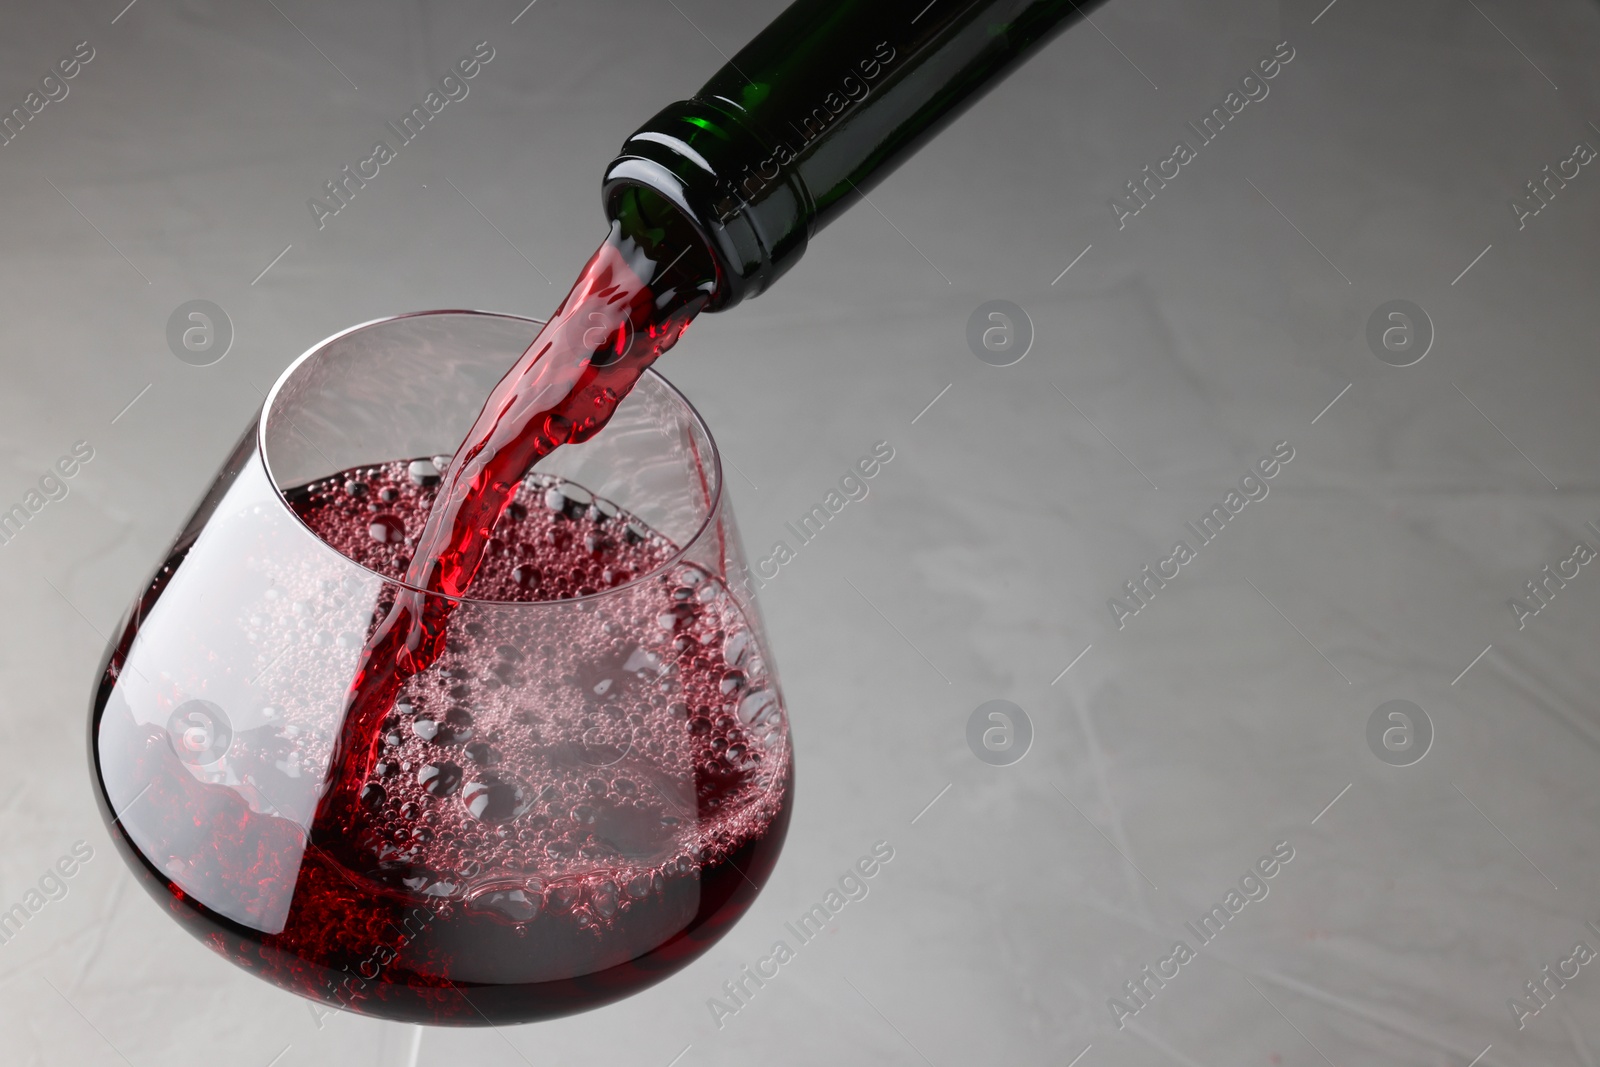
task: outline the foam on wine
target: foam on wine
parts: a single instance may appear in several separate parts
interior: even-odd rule
[[[378,759],[360,790],[366,874],[424,897],[460,899],[513,920],[531,918],[567,885],[598,900],[586,920],[600,925],[616,914],[617,894],[645,895],[665,877],[713,864],[764,832],[778,811],[789,755],[780,710],[743,610],[723,582],[692,562],[669,563],[678,546],[617,506],[568,481],[534,473],[522,481],[495,529],[472,591],[479,601],[550,603],[539,609],[481,611],[453,631],[430,669],[405,681],[382,725]],[[292,493],[291,506],[321,539],[356,561],[391,577],[402,570],[439,488],[417,463],[397,462],[339,474]],[[593,604],[551,604],[604,589],[615,592]]]

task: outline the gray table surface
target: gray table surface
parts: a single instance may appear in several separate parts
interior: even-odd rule
[[[1302,1065],[1596,1064],[1600,1049],[1600,978],[1584,967],[1520,1026],[1507,1001],[1600,934],[1597,664],[1600,575],[1587,566],[1521,627],[1509,600],[1597,534],[1599,171],[1587,165],[1520,227],[1511,200],[1600,134],[1600,7],[1581,1],[1120,0],[1050,46],[816,241],[804,262],[768,296],[697,324],[661,367],[701,407],[725,451],[746,544],[758,556],[877,440],[896,449],[865,503],[853,505],[761,592],[798,742],[799,808],[777,873],[745,920],[697,964],[627,1003],[537,1027],[427,1033],[420,1063]],[[95,457],[0,553],[1,908],[18,901],[80,839],[95,856],[0,953],[0,1060],[7,1064],[402,1064],[407,1032],[348,1014],[320,1020],[301,1002],[224,963],[162,916],[114,854],[90,792],[83,735],[88,693],[106,635],[282,367],[323,336],[370,317],[439,306],[545,314],[602,232],[596,179],[623,136],[664,102],[686,95],[779,9],[778,3],[475,0],[414,4],[77,0],[0,11],[0,104],[9,109],[82,40],[95,55],[0,153],[0,507],[10,507],[80,439]],[[880,839],[896,852],[869,892],[720,1028],[707,1003]],[[418,139],[320,230],[306,203],[480,40],[496,57]],[[1281,441],[1295,453],[1269,487],[1119,630],[1107,602],[1176,541]],[[1112,202],[1284,40],[1295,58],[1121,229]],[[168,315],[197,297],[222,306],[236,334],[226,359],[196,368],[168,351]],[[967,318],[991,298],[1021,305],[1036,335],[1021,363],[991,367],[968,350]],[[1002,768],[979,761],[965,739],[973,709],[997,698],[1022,707],[1035,734],[1025,759]],[[1396,298],[1425,308],[1435,337],[1424,360],[1395,368],[1368,348],[1368,318]],[[1368,746],[1368,718],[1392,699],[1420,706],[1434,735],[1423,760],[1394,767]],[[1280,841],[1294,855],[1211,944],[1186,929]],[[1182,938],[1196,956],[1126,1018],[1109,1003]]]

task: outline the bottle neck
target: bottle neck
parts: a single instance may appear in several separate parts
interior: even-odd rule
[[[797,0],[691,98],[669,105],[631,136],[606,171],[603,189],[608,214],[615,218],[631,187],[649,188],[688,218],[715,260],[717,278],[709,310],[723,309],[764,291],[802,256],[810,239],[1017,65],[1099,0]]]

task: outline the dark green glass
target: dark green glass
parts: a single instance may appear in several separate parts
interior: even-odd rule
[[[660,198],[686,216],[712,253],[717,273],[710,311],[725,308],[765,290],[801,257],[810,239],[1020,62],[1101,0],[797,0],[744,48],[691,99],[670,104],[630,137],[605,173],[604,194],[609,218],[630,215],[640,201]]]

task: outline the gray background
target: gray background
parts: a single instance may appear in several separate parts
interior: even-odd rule
[[[672,980],[613,1008],[536,1027],[427,1033],[421,1063],[971,1063],[1456,1065],[1598,1062],[1600,978],[1590,966],[1519,1032],[1505,1002],[1600,923],[1594,567],[1519,631],[1506,601],[1599,521],[1595,273],[1600,177],[1592,164],[1519,232],[1508,200],[1581,139],[1600,146],[1600,9],[1580,1],[1118,0],[1034,59],[850,213],[770,295],[697,325],[662,364],[718,433],[751,554],[768,546],[879,439],[897,450],[864,503],[852,505],[761,593],[799,746],[799,806],[782,862],[755,908],[715,950]],[[79,838],[96,851],[69,891],[0,950],[0,1058],[8,1064],[401,1064],[404,1032],[349,1015],[318,1023],[304,1003],[224,963],[168,922],[116,859],[91,797],[83,739],[88,693],[106,635],[282,367],[323,336],[367,318],[437,306],[545,314],[602,233],[597,176],[622,137],[666,101],[686,95],[779,9],[778,3],[538,0],[426,4],[118,1],[8,6],[0,16],[0,104],[9,109],[81,39],[97,56],[1,155],[0,508],[11,506],[76,439],[96,457],[0,556],[0,711],[8,744],[0,780],[0,906],[10,906]],[[897,851],[870,891],[719,1031],[705,1003],[880,838]],[[1105,602],[1282,439],[1296,459],[1153,603],[1119,632]],[[320,232],[305,204],[480,39],[497,53],[472,86]],[[1238,878],[1279,840],[1295,860],[1122,1031],[1106,1004]],[[1285,38],[1298,53],[1270,88],[1121,232],[1107,203]],[[1363,339],[1371,311],[1396,297],[1422,304],[1438,329],[1428,358],[1403,370],[1378,362]],[[985,366],[966,347],[968,314],[995,297],[1024,306],[1038,339],[1015,367]],[[194,297],[220,303],[237,332],[226,359],[197,369],[168,352],[167,315]],[[1422,705],[1437,735],[1423,762],[1397,769],[1367,749],[1367,717],[1393,698]],[[987,766],[966,747],[967,715],[997,697],[1026,709],[1036,737],[1020,764]]]

